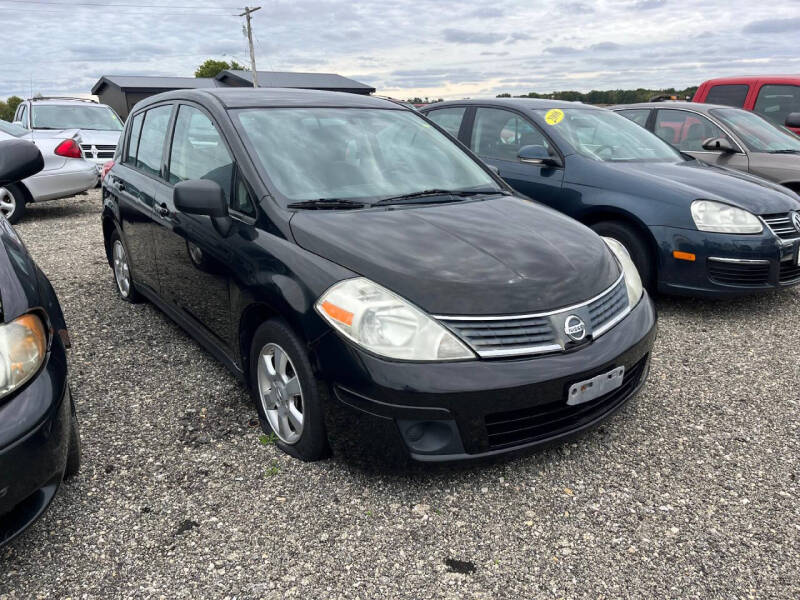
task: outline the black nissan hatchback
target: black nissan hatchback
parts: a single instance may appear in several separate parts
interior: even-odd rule
[[[213,89],[169,92],[139,102],[128,119],[115,161],[104,181],[103,234],[121,299],[132,302],[145,297],[168,314],[249,385],[265,432],[274,433],[282,450],[307,461],[324,457],[330,448],[428,461],[456,460],[499,454],[561,439],[609,416],[639,390],[646,379],[656,322],[653,306],[625,249],[556,211],[516,196],[490,169],[423,116],[391,101],[342,93],[270,89]]]
[[[63,479],[76,474],[80,466],[80,438],[74,405],[68,384],[66,349],[70,342],[61,308],[50,282],[34,262],[14,229],[4,217],[0,217],[0,546],[8,543],[34,522],[50,505]],[[37,147],[23,139],[0,142],[0,185],[6,185],[34,174],[43,168],[43,160]]]

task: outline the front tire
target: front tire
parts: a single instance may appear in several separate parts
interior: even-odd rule
[[[119,233],[116,229],[112,234],[109,242],[111,249],[112,269],[119,296],[125,301],[131,303],[138,303],[141,299],[134,284],[131,270],[128,251]]]
[[[5,187],[0,187],[0,211],[12,225],[20,221],[24,215],[26,210],[26,196],[22,187],[18,184],[10,184]]]
[[[622,244],[630,255],[638,271],[644,287],[651,293],[655,291],[657,269],[655,260],[647,242],[639,232],[632,227],[624,223],[616,221],[605,221],[591,225],[591,229],[602,236],[613,238]]]
[[[319,384],[315,376],[303,342],[283,321],[269,319],[256,330],[250,349],[250,390],[257,407],[261,428],[267,434],[274,434],[278,439],[276,443],[284,452],[304,461],[315,461],[326,457],[330,454],[324,423],[324,416]]]

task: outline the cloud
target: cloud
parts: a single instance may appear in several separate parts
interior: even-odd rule
[[[506,39],[506,35],[497,33],[471,31],[459,29],[448,28],[443,31],[445,40],[450,43],[471,44],[493,44]]]
[[[589,46],[589,49],[595,51],[609,51],[621,49],[623,47],[619,44],[612,42],[600,42]]]
[[[545,54],[558,55],[567,55],[580,53],[582,49],[568,46],[552,46],[544,49]]]
[[[650,10],[662,7],[667,4],[667,0],[638,0],[633,4],[633,8],[637,10]]]
[[[506,56],[510,54],[510,52],[508,51],[484,51],[480,52],[481,57],[482,56]]]
[[[495,7],[481,7],[473,10],[464,15],[468,18],[496,18],[504,16],[506,13],[502,9]]]
[[[800,30],[800,18],[784,18],[782,19],[768,19],[755,21],[751,22],[744,27],[742,31],[745,33],[759,34],[782,33]]]

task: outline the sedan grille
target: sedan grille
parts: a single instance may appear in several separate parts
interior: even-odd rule
[[[111,159],[114,157],[116,149],[116,145],[103,145],[81,144],[85,159]]]
[[[800,238],[800,233],[793,224],[791,218],[790,213],[784,213],[780,214],[764,215],[761,217],[773,233],[778,237],[784,240],[792,240]]]
[[[798,265],[793,261],[784,261],[780,263],[779,279],[780,283],[790,283],[800,279],[800,265]]]
[[[621,405],[633,392],[641,382],[646,371],[647,355],[625,372],[621,386],[615,390],[587,403],[571,406],[566,404],[566,389],[563,397],[555,401],[523,409],[486,415],[485,422],[490,450],[542,441],[580,428],[591,423]]]
[[[578,343],[584,343],[603,334],[625,316],[630,310],[624,276],[621,275],[615,283],[600,295],[582,304],[546,313],[503,316],[436,316],[439,320],[483,358],[493,358],[529,355],[561,351]],[[586,337],[577,342],[567,336],[565,329],[565,322],[569,316],[577,316],[583,321],[586,328]]]

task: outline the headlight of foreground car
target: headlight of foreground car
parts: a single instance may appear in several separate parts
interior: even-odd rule
[[[718,202],[706,200],[695,200],[691,206],[691,214],[697,229],[703,231],[724,233],[747,234],[754,234],[762,232],[763,228],[762,224],[756,216],[745,210]]]
[[[622,267],[628,295],[629,305],[631,308],[637,304],[643,293],[643,285],[638,271],[627,250],[620,242],[615,239],[607,237],[602,238],[614,254]]]
[[[45,327],[40,318],[32,314],[26,314],[6,324],[0,326],[0,398],[6,396],[25,383],[37,373],[45,358],[47,345]]]
[[[326,291],[315,304],[320,315],[337,330],[364,349],[385,357],[413,361],[435,361],[471,359],[476,357],[461,341],[436,321],[402,298],[366,278],[355,278],[339,282]]]

